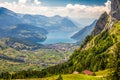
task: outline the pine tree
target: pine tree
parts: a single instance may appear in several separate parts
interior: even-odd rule
[[[116,46],[113,51],[114,54],[112,56],[109,63],[111,64],[109,64],[110,66],[110,72],[108,77],[106,78],[109,80],[120,80],[120,43],[116,44]]]

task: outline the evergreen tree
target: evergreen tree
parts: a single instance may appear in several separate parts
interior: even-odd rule
[[[120,41],[117,45],[116,43],[116,46],[113,51],[114,54],[112,56],[110,60],[110,65],[109,63],[110,67],[110,72],[108,77],[106,78],[109,80],[120,80]]]

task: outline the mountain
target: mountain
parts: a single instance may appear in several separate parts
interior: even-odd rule
[[[48,17],[41,15],[31,15],[25,14],[27,15],[23,15],[23,16],[25,23],[26,23],[38,26],[39,27],[45,28],[48,32],[57,31],[74,31],[78,29],[78,28],[70,19],[66,17],[62,17],[57,15],[52,17]]]
[[[23,23],[22,19],[20,18],[21,17],[16,14],[18,13],[14,13],[14,12],[3,7],[0,7],[0,28],[4,28],[3,29],[10,27],[9,26]]]
[[[70,74],[74,72],[75,71],[81,72],[84,70],[90,70],[94,72],[101,70],[105,70],[106,69],[111,70],[111,72],[115,74],[109,76],[112,76],[116,78],[113,79],[108,79],[111,80],[119,80],[120,74],[120,65],[119,67],[120,59],[120,39],[120,21],[119,19],[120,15],[118,14],[120,10],[120,8],[118,7],[116,8],[115,9],[115,16],[112,15],[114,14],[107,14],[106,12],[102,14],[96,23],[95,28],[91,34],[92,35],[87,36],[84,41],[79,48],[76,49],[73,54],[68,61],[62,64],[61,64],[44,69],[39,72],[35,71],[22,71],[12,75],[11,76],[15,78],[21,78],[24,76],[24,78],[29,78],[25,75],[28,75],[33,78],[35,78],[36,75],[37,79],[39,77],[46,77],[54,75],[63,74]],[[120,5],[119,0],[112,0],[111,8],[115,7]],[[112,9],[111,12],[109,13],[112,13]],[[34,74],[34,75],[32,74],[33,72]],[[18,76],[19,74],[20,76]],[[22,77],[20,77],[21,75]],[[104,77],[106,77],[105,75]],[[117,4],[114,4],[115,3]],[[111,64],[113,65],[110,65]],[[16,77],[17,76],[19,77]]]
[[[94,30],[92,31],[92,35],[95,36],[95,35],[100,33],[104,28],[106,25],[106,24],[108,21],[109,16],[108,16],[107,12],[104,12],[100,17],[95,26]]]
[[[49,17],[41,15],[37,15],[23,14],[16,13],[3,7],[0,7],[0,24],[1,28],[10,27],[8,26],[19,24],[27,24],[32,25],[43,28],[50,32],[51,31],[71,31],[75,30],[74,31],[78,29],[78,27],[67,17],[62,17],[58,15],[51,17]]]
[[[111,13],[110,13],[112,17],[113,18],[117,20],[120,20],[120,0],[112,0],[111,9]]]
[[[45,29],[31,25],[32,24],[26,24],[24,21],[24,20],[21,15],[18,14],[12,11],[2,7],[0,7],[0,38],[4,38],[9,37],[17,38],[21,40],[26,40],[32,42],[40,42],[46,40],[46,36],[48,33]]]
[[[96,19],[93,23],[88,26],[85,27],[78,32],[74,34],[71,38],[72,38],[77,40],[79,44],[81,44],[83,40],[84,40],[87,35],[90,35],[94,28],[96,24],[97,20]]]
[[[3,29],[0,31],[0,35],[1,33],[0,37],[3,38],[11,37],[16,38],[22,40],[33,42],[36,42],[34,43],[44,41],[46,38],[46,34],[48,33],[45,29],[37,27],[27,24],[18,24],[16,25],[8,27],[10,28]]]

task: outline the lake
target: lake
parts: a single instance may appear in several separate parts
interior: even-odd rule
[[[43,42],[41,43],[44,44],[49,44],[62,43],[75,43],[76,41],[76,40],[69,38],[72,36],[73,32],[51,32],[53,33],[49,33],[47,36],[47,39]]]

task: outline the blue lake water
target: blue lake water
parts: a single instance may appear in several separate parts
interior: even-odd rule
[[[53,33],[49,33],[47,36],[47,39],[43,42],[41,43],[44,44],[49,44],[62,43],[75,43],[76,41],[76,40],[69,38],[71,37],[73,33],[69,32],[51,32]]]

